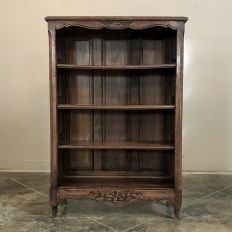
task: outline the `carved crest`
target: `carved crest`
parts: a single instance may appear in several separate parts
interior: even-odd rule
[[[118,21],[112,21],[106,20],[101,22],[103,23],[103,24],[105,28],[114,29],[120,29],[129,28],[131,23],[133,22],[131,21],[122,21],[116,20]]]
[[[118,204],[128,203],[129,202],[134,201],[139,198],[142,194],[141,192],[133,191],[118,191],[114,190],[116,191],[105,192],[97,191],[92,191],[89,193],[89,197],[99,201],[105,201],[105,203],[115,206]]]

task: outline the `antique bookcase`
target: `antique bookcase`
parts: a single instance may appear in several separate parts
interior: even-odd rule
[[[50,67],[51,144],[51,174],[50,199],[52,210],[52,215],[56,216],[59,203],[67,203],[67,199],[89,198],[104,202],[112,206],[118,206],[135,201],[142,200],[164,201],[174,206],[174,216],[179,217],[182,196],[181,171],[182,109],[183,53],[184,27],[187,17],[58,17],[54,16],[44,18],[48,23]]]

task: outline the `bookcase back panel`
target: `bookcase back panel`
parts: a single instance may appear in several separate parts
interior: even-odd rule
[[[166,80],[164,76],[162,76],[162,72],[148,72],[143,73],[142,77],[140,77],[140,104],[164,104],[165,100],[165,82]],[[139,118],[143,123],[139,125],[139,140],[142,140],[152,142],[158,142],[163,141],[164,137],[164,117],[162,112],[147,112],[141,114]],[[164,63],[165,59],[164,53],[165,45],[165,41],[159,40],[144,39],[142,42],[142,64],[151,64],[155,63],[159,64]],[[140,164],[142,168],[151,168],[148,164],[157,165],[156,167],[163,167],[162,163],[164,159],[162,156],[154,156],[152,151],[147,151],[146,155],[142,156],[141,164]]]
[[[103,103],[106,105],[123,105],[127,104],[127,97],[128,89],[127,84],[128,82],[127,73],[118,71],[113,73],[111,72],[105,72],[103,87]],[[103,117],[104,122],[103,131],[104,129],[103,139],[106,141],[123,141],[127,140],[127,115],[122,112],[107,112]],[[103,64],[108,65],[125,65],[128,63],[127,40],[114,40],[104,39],[105,46],[103,48]],[[128,161],[127,156],[125,151],[121,151],[105,150],[102,155],[102,168],[105,170],[119,170],[117,169],[126,170],[128,167]]]
[[[73,150],[68,152],[67,153],[67,154],[64,158],[66,162],[65,171],[68,172],[69,170],[72,171],[78,170],[81,171],[85,170],[85,171],[89,170],[94,170],[93,167],[93,152],[91,151],[87,151],[89,152],[82,150],[83,151]],[[86,153],[88,154],[90,155],[86,155]]]
[[[82,64],[116,64],[120,65],[131,64],[153,64],[176,63],[176,30],[160,28],[152,28],[139,31],[129,29],[119,30],[110,30],[106,29],[96,30],[90,30],[82,28],[70,28],[72,27],[63,29],[57,31],[57,63]],[[85,56],[81,56],[84,52]]]
[[[173,177],[174,172],[172,164],[174,155],[172,151],[155,151],[151,152],[145,151],[137,151],[139,155],[139,159],[137,160],[136,167],[130,162],[134,161],[134,151],[127,150],[121,150],[111,154],[111,160],[109,163],[109,159],[106,159],[106,156],[102,156],[102,159],[100,163],[101,168],[98,170],[96,170],[94,159],[95,161],[95,152],[101,152],[101,154],[104,154],[105,150],[95,150],[91,151],[91,156],[85,156],[82,150],[65,150],[65,153],[62,154],[63,175],[67,176],[76,175],[84,176],[87,175],[98,175],[102,176],[106,175],[123,176],[127,176],[132,174],[141,175],[146,175],[151,174],[155,176],[166,176]],[[121,152],[121,159],[116,158],[119,157]],[[62,151],[59,152],[62,153]],[[115,160],[112,159],[115,158]]]
[[[116,114],[112,111],[99,111],[83,110],[65,110],[59,112],[59,121],[64,123],[59,127],[60,141],[61,143],[65,140],[76,143],[81,143],[88,142],[93,143],[100,142],[104,143],[139,142],[167,144],[172,144],[174,141],[174,111],[161,111],[147,112],[131,111],[133,112],[120,111]],[[121,175],[121,171],[158,171],[166,174],[172,172],[170,167],[171,163],[172,152],[162,151],[115,150],[85,150],[71,149],[64,158],[66,161],[66,171],[71,170],[79,171],[83,170],[94,171],[119,171],[116,175]]]
[[[156,28],[137,31],[128,29],[124,30],[91,30],[71,27],[57,31],[57,62],[66,64],[87,65],[149,65],[171,63],[176,63],[176,30]],[[175,83],[176,69],[171,70],[58,70],[58,104],[97,105],[150,105],[175,104]],[[170,143],[174,143],[174,111],[121,111],[79,110],[64,110],[59,112],[59,141],[100,142],[127,142]],[[72,149],[59,151],[62,155],[62,162],[64,175],[137,175],[169,176],[173,177],[174,169],[173,170],[174,151],[113,150],[91,150]]]
[[[92,99],[91,80],[91,76],[89,72],[69,72],[69,81],[67,83],[67,91],[69,98],[70,103],[74,103],[83,105],[92,103]],[[70,117],[69,121],[70,125],[69,134],[69,139],[72,140],[88,140],[88,141],[92,139],[92,124],[91,120],[92,115],[85,111],[80,111],[78,115],[73,112],[70,112]],[[75,63],[79,65],[90,65],[92,55],[90,51],[89,40],[85,40],[71,40],[67,42],[69,47],[68,52],[69,52],[67,58],[69,63]],[[92,152],[87,150],[82,152],[78,157],[74,155],[74,159],[71,163],[72,167],[78,167],[81,169],[89,167],[92,159]]]
[[[174,142],[174,131],[173,127],[174,123],[174,114],[173,110],[159,111],[147,111],[143,112],[137,111],[133,111],[129,112],[120,110],[116,115],[113,111],[95,110],[94,114],[92,110],[60,110],[58,116],[60,121],[58,131],[59,129],[59,138],[62,142],[63,140],[80,141],[138,141],[158,143],[158,142],[167,143]],[[120,119],[120,123],[116,123]],[[83,127],[87,127],[87,130]]]
[[[116,70],[106,71],[99,71],[76,70],[68,71],[58,70],[58,104],[99,105],[149,105],[175,104],[175,70],[145,70],[141,71],[129,70],[120,71]]]
[[[96,31],[78,28],[70,28],[66,29],[58,30],[57,45],[57,62],[62,63],[82,65],[146,65],[172,63],[176,63],[176,30],[156,28],[141,30],[144,32],[125,29],[127,30],[110,30],[104,29]],[[75,104],[110,104],[114,105],[121,104],[174,104],[175,92],[175,70],[143,71],[139,70],[131,71],[80,71],[64,71],[58,70],[59,81],[59,85],[62,86],[59,96],[60,103]],[[66,85],[66,91],[63,89]]]

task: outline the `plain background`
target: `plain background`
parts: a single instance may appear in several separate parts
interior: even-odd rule
[[[232,171],[232,33],[231,25],[232,17],[232,0],[172,0],[168,1],[158,0],[119,0],[115,1],[109,0],[38,0],[0,0],[0,126],[0,170],[25,171],[49,171],[49,104],[48,45],[47,24],[44,20],[45,16],[51,15],[96,16],[187,16],[190,20],[186,23],[185,44],[184,89],[183,152],[183,171],[204,171],[227,172]]]

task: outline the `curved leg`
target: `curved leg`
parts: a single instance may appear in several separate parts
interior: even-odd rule
[[[52,217],[56,217],[57,216],[58,208],[58,203],[59,203],[57,199],[57,192],[55,187],[51,188],[53,187],[50,187],[50,202],[52,213]]]
[[[56,217],[57,215],[58,209],[58,205],[54,205],[56,206],[51,206],[52,210],[52,217]]]

